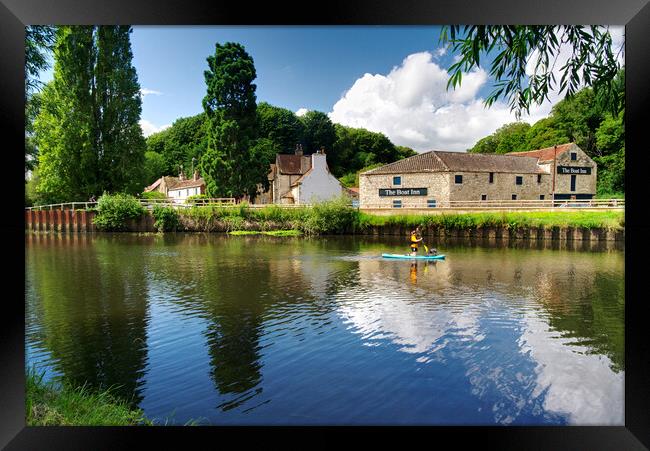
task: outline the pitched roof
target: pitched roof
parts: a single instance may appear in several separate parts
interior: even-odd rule
[[[520,158],[513,159],[511,156],[499,154],[480,154],[461,152],[452,152],[434,151],[447,167],[449,171],[485,172],[518,173],[534,173],[545,172],[537,165],[538,161],[536,157]]]
[[[308,156],[304,156],[292,154],[277,154],[277,166],[280,174],[302,174],[308,170],[311,166],[311,158]],[[303,171],[303,165],[302,161],[304,157],[308,163]]]
[[[313,168],[310,167],[309,169],[296,180],[291,184],[291,187],[297,186],[297,185],[301,184],[305,177],[311,172]]]
[[[167,176],[163,176],[156,180],[155,182],[144,189],[144,192],[148,192],[157,189],[164,180],[165,183],[168,190],[173,188],[179,181],[179,177]]]
[[[532,157],[526,158],[512,158],[507,155],[483,154],[460,152],[438,151],[429,151],[407,158],[386,165],[363,173],[372,175],[379,174],[409,173],[420,172],[496,172],[527,173],[539,173],[544,172],[537,164],[537,158]]]
[[[204,179],[203,178],[199,178],[196,180],[192,180],[194,179],[180,181],[172,187],[168,188],[174,190],[200,186],[205,185]]]
[[[448,170],[448,169],[434,151],[429,151],[388,164],[362,173],[363,174],[388,174],[400,172],[402,173],[415,172],[438,172]]]
[[[567,151],[575,145],[575,143],[568,143],[564,144],[531,151],[521,152],[512,152],[505,154],[511,156],[518,156],[525,157],[525,156],[538,158],[540,162],[551,161],[553,160],[555,156]]]

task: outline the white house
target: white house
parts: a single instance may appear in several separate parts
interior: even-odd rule
[[[268,191],[261,193],[257,196],[257,201],[261,203],[292,204],[308,204],[338,197],[347,192],[336,177],[331,174],[327,164],[325,151],[322,149],[310,155],[304,156],[300,145],[296,147],[295,155],[285,154],[276,154],[276,164],[271,164],[271,169],[269,175],[269,187]]]
[[[154,191],[158,191],[162,193],[167,197],[172,199],[175,203],[184,203],[188,197],[201,194],[205,194],[205,183],[203,178],[199,177],[198,171],[195,171],[192,179],[187,180],[182,172],[182,170],[178,177],[162,177],[151,185],[145,188],[144,192]]]

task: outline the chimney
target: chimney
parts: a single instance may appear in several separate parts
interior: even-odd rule
[[[193,180],[196,181],[199,179],[199,175],[198,170],[195,170],[193,176]]]
[[[325,155],[325,150],[324,146],[321,146],[320,153],[324,155]]]
[[[183,171],[183,167],[184,166],[180,165],[179,174],[179,180],[181,181],[185,180],[184,174]]]
[[[296,145],[295,154],[301,156],[303,155],[303,151],[301,143]]]

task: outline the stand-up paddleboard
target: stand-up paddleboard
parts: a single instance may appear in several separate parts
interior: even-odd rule
[[[386,258],[407,259],[422,259],[427,260],[442,259],[446,258],[444,254],[432,255],[421,255],[413,256],[406,254],[392,254],[382,253],[382,257]]]

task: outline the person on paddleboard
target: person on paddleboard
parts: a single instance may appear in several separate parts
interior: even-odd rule
[[[423,239],[421,236],[419,226],[416,229],[411,232],[410,241],[411,256],[416,256],[417,254],[418,249],[418,245]]]

